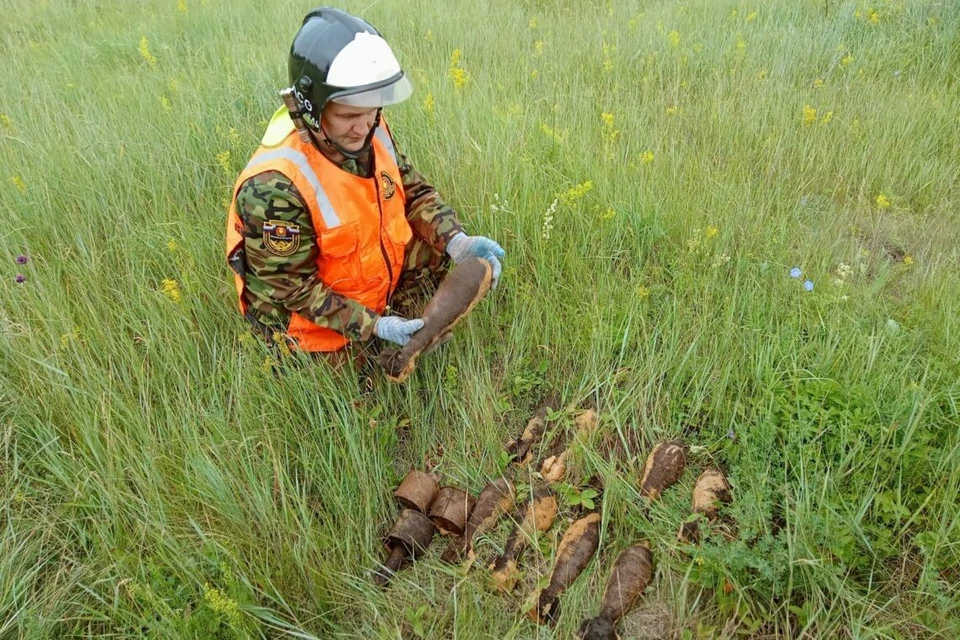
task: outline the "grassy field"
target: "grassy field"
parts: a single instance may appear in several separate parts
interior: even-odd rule
[[[418,88],[412,100],[387,112],[401,149],[456,208],[470,231],[496,237],[506,248],[502,285],[402,387],[377,377],[374,393],[363,393],[356,372],[293,365],[277,377],[237,313],[222,247],[225,210],[235,176],[252,153],[284,83],[288,45],[310,3],[209,0],[6,0],[0,53],[0,638],[157,637],[570,638],[584,617],[595,615],[610,565],[621,548],[649,539],[658,566],[643,603],[622,627],[625,637],[957,638],[960,627],[960,9],[955,2],[784,0],[777,2],[500,0],[347,2],[385,33]],[[438,562],[442,544],[380,592],[366,574],[383,556],[381,540],[398,513],[390,493],[410,467],[432,470],[473,493],[506,468],[502,447],[545,405],[559,427],[587,406],[601,414],[598,432],[575,444],[561,515],[526,558],[523,584],[512,597],[494,594],[482,565],[466,573]],[[601,551],[565,597],[557,628],[537,627],[525,617],[529,594],[548,569],[587,477],[603,478]],[[698,474],[713,463],[725,470],[733,487],[736,539],[711,534],[700,547],[676,542]],[[655,443],[677,436],[692,448],[681,482],[645,512],[637,488],[643,461]],[[479,546],[484,558],[504,545],[503,525]],[[525,488],[536,479],[525,469],[517,480]]]

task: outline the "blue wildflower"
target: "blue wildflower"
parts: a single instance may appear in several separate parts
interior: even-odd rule
[[[790,272],[790,276],[793,278],[800,278],[802,274],[802,270],[798,267],[793,267]]]
[[[804,289],[809,292],[812,292],[814,289],[814,283],[810,280],[806,280],[803,285]]]

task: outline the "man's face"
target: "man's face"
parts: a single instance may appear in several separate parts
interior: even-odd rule
[[[321,117],[323,128],[329,138],[345,149],[352,152],[359,151],[374,125],[377,112],[377,108],[369,108],[353,107],[331,102],[325,106]]]

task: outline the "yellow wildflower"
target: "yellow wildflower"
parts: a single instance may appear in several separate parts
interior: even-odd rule
[[[649,298],[650,294],[650,289],[647,287],[641,285],[636,288],[635,292],[637,297],[640,302],[642,302]]]
[[[757,18],[757,11],[753,11],[746,16],[745,21],[747,23],[749,23],[753,21]]]
[[[541,123],[539,128],[541,132],[550,137],[553,138],[556,143],[560,144],[564,143],[565,132],[557,131],[553,129],[544,123]]]
[[[747,45],[741,34],[737,34],[736,39],[736,48],[739,53],[743,53],[746,49]]]
[[[216,154],[216,160],[225,173],[229,174],[233,173],[231,165],[231,154],[230,150],[225,150]]]
[[[615,128],[615,117],[613,113],[603,112],[601,116],[603,123],[603,137],[612,143],[616,140],[620,132],[619,130]]]
[[[182,299],[182,293],[178,282],[174,279],[164,279],[161,283],[161,291],[167,298],[176,303],[180,303]]]
[[[846,68],[853,60],[853,54],[847,53],[840,61],[841,68]]]
[[[593,186],[592,181],[588,180],[578,184],[559,195],[559,197],[562,203],[567,206],[572,206],[592,190]]]
[[[163,110],[168,112],[172,110],[172,106],[169,99],[165,95],[161,95],[160,100],[161,106]]]
[[[868,14],[868,20],[871,24],[875,25],[880,22],[880,18],[879,14],[875,9],[871,8]]]
[[[679,32],[675,30],[671,30],[668,35],[669,41],[672,47],[677,48],[680,42],[680,36]]]
[[[767,71],[765,70],[760,70],[756,75],[757,79],[762,80],[766,78],[767,76]]]
[[[529,29],[533,30],[537,28],[538,26],[538,20],[536,17],[532,17],[529,22]]]
[[[645,164],[651,164],[654,160],[654,153],[650,149],[640,154],[639,158],[641,162]]]
[[[817,88],[822,88],[824,85],[824,81],[820,78],[816,78],[814,81],[814,87]]]
[[[237,130],[231,127],[228,132],[227,136],[228,142],[231,147],[237,147],[241,141],[241,137]]]
[[[705,235],[707,239],[712,239],[717,235],[719,230],[718,227],[713,226],[709,226],[705,231]]]
[[[26,191],[26,186],[24,181],[20,175],[16,175],[9,178],[10,181],[17,189],[24,196]]]
[[[821,125],[825,125],[831,122],[833,117],[833,111],[827,111],[823,116],[821,120]]]
[[[63,334],[60,338],[60,344],[61,348],[65,348],[72,342],[79,342],[81,337],[80,331],[79,327],[75,326],[69,333]]]
[[[531,79],[535,79],[538,77],[539,73],[537,69],[533,69],[531,72],[530,77]]]
[[[2,124],[4,128],[10,129],[13,127],[13,123],[11,119],[5,114],[0,114],[0,124]]]
[[[272,335],[273,342],[276,344],[282,356],[288,357],[292,354],[288,343],[285,336],[279,332],[275,331]]]
[[[534,43],[535,55],[537,56],[541,55],[543,52],[543,42],[542,40],[538,40]]]
[[[875,203],[878,209],[888,209],[891,205],[890,200],[883,194],[881,193],[876,196]]]
[[[817,114],[816,110],[809,105],[804,105],[803,110],[803,118],[802,122],[804,126],[810,125],[817,121]]]
[[[672,116],[677,114],[679,109],[675,106],[670,106],[666,108],[666,113],[668,116]]]
[[[428,41],[432,41],[433,40],[433,36],[432,29],[428,29],[425,35],[424,34],[424,39]]]
[[[188,8],[186,4],[185,0],[178,0],[178,3],[177,8],[179,12],[184,14],[188,14]]]
[[[906,266],[910,266],[914,263],[914,259],[909,255],[905,255],[903,259],[903,265]]]
[[[435,101],[432,93],[428,92],[424,99],[422,103],[424,110],[428,113],[433,113],[435,104]]]
[[[175,240],[174,239],[170,239],[167,244],[167,248],[169,252],[174,253],[178,250],[178,246]]]
[[[204,593],[203,595],[204,601],[209,608],[216,613],[223,615],[230,626],[234,628],[239,627],[242,621],[242,617],[237,602],[218,589],[212,587],[206,582],[203,588]]]
[[[469,82],[469,73],[460,66],[460,59],[462,54],[461,49],[457,48],[452,51],[448,72],[448,76],[453,82],[455,89],[461,89]]]
[[[635,29],[640,20],[644,17],[644,13],[639,13],[628,21],[628,25],[630,29]]]
[[[141,39],[139,46],[139,52],[143,58],[149,65],[152,68],[156,68],[157,64],[157,60],[152,54],[149,49],[149,45],[147,37],[144,35]]]
[[[612,219],[615,215],[615,211],[612,207],[608,207],[598,215],[601,221],[606,221]]]
[[[602,51],[603,55],[602,64],[604,71],[611,72],[615,67],[613,55],[616,51],[616,46],[603,42],[602,45]]]

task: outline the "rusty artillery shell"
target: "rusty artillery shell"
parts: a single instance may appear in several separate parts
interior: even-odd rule
[[[459,489],[452,487],[442,487],[430,509],[429,516],[432,521],[441,532],[458,536],[463,534],[465,526],[476,501],[471,495]]]
[[[696,514],[703,514],[709,522],[715,521],[719,515],[720,506],[731,501],[730,487],[723,474],[717,469],[710,468],[703,472],[696,482],[693,495],[692,512]],[[677,534],[678,541],[695,542],[699,540],[700,533],[698,520],[683,524]]]
[[[576,636],[582,640],[613,640],[618,637],[615,632],[616,623],[637,604],[652,579],[653,571],[653,559],[647,542],[642,542],[624,550],[616,559],[607,582],[598,617],[583,621]]]
[[[686,461],[686,448],[681,440],[676,439],[658,444],[649,455],[646,461],[641,482],[641,495],[651,500],[658,500],[664,490],[678,481],[685,467]]]
[[[374,581],[381,586],[387,584],[404,562],[409,559],[414,560],[421,555],[429,544],[436,530],[432,522],[424,514],[412,509],[404,509],[386,540],[386,546],[390,552],[388,559],[380,569],[374,574]]]
[[[395,498],[405,507],[416,510],[424,514],[428,513],[429,508],[437,496],[439,489],[437,482],[431,475],[421,471],[411,470],[394,493]]]

